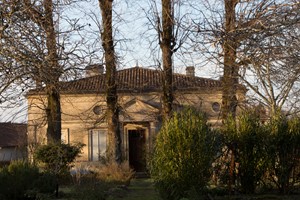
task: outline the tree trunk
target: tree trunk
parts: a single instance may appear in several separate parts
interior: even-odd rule
[[[48,103],[46,112],[47,116],[47,141],[50,142],[60,142],[61,140],[61,114],[60,97],[59,93],[54,85],[47,85],[46,87]]]
[[[54,26],[53,15],[53,4],[52,0],[43,0],[43,6],[44,10],[40,11],[30,0],[24,0],[24,4],[26,8],[26,12],[29,18],[40,27],[41,27],[45,35],[47,55],[44,58],[44,62],[43,67],[40,71],[35,74],[37,80],[44,82],[46,86],[46,93],[48,102],[46,110],[47,118],[47,142],[61,142],[61,110],[59,88],[58,89],[59,78],[62,73],[62,70],[59,64],[58,60],[58,56],[56,38],[56,34]]]
[[[121,163],[122,159],[121,144],[121,135],[119,127],[119,111],[118,106],[117,85],[115,80],[116,78],[116,62],[114,46],[113,39],[112,16],[112,6],[113,0],[99,0],[99,4],[102,16],[102,21],[103,31],[101,32],[102,44],[105,53],[106,69],[106,90],[107,112],[108,134],[108,143],[107,156],[109,160],[117,162],[117,163]]]
[[[58,59],[56,41],[56,36],[53,19],[53,5],[52,0],[44,0],[45,18],[43,25],[46,35],[46,46],[48,51],[48,55],[45,61],[48,63],[47,70],[49,76],[45,75],[46,81],[45,80],[46,85],[46,89],[48,101],[47,110],[47,121],[48,125],[47,130],[47,136],[48,142],[61,142],[61,116],[60,95],[58,89],[59,78],[61,74],[61,70],[59,66]]]
[[[223,86],[222,99],[222,117],[223,121],[227,120],[228,116],[235,118],[236,114],[237,102],[236,94],[238,82],[238,74],[239,68],[236,62],[236,52],[238,44],[235,39],[236,20],[235,13],[236,15],[235,8],[238,0],[225,0],[225,38],[223,46],[224,56],[224,69],[222,82]]]
[[[173,82],[172,78],[173,74],[172,63],[172,59],[174,44],[174,38],[173,33],[174,21],[173,8],[172,4],[173,4],[172,0],[162,0],[162,29],[161,36],[160,47],[162,51],[163,71],[163,116],[164,120],[165,120],[169,119],[172,115],[172,106],[174,97],[173,96]]]
[[[223,124],[227,120],[230,115],[234,120],[236,115],[237,101],[236,94],[238,82],[238,74],[239,68],[236,62],[237,55],[236,54],[238,44],[235,39],[236,21],[236,13],[235,9],[238,2],[238,0],[224,0],[225,8],[225,39],[223,44],[224,58],[224,69],[222,83],[223,90],[222,97],[222,116]],[[231,151],[231,159],[229,169],[229,178],[228,187],[230,194],[232,191],[232,187],[235,182],[234,174],[235,168],[235,145],[230,143],[229,148]]]

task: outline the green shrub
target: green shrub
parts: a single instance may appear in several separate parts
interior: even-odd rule
[[[236,172],[237,179],[240,183],[241,191],[244,193],[251,194],[255,192],[257,185],[262,179],[267,170],[268,164],[268,155],[267,151],[269,143],[268,141],[269,135],[267,131],[265,126],[260,121],[259,115],[254,111],[249,111],[243,113],[234,120],[229,118],[227,121],[224,132],[225,144],[231,147],[235,158],[234,162],[237,167]]]
[[[0,184],[1,192],[0,192],[3,199],[18,199],[23,198],[27,190],[33,189],[33,180],[37,179],[39,175],[38,168],[35,167],[26,162],[20,161],[13,161],[9,166],[2,168],[1,172],[0,173]]]
[[[269,129],[271,133],[271,139],[269,149],[269,154],[271,162],[271,166],[269,172],[271,181],[276,185],[281,193],[287,194],[292,191],[294,186],[299,180],[299,173],[298,175],[294,173],[298,166],[299,169],[300,153],[300,119],[295,117],[295,118],[288,119],[285,117],[280,115],[273,118],[270,124]]]
[[[50,144],[40,146],[35,150],[34,155],[34,159],[40,163],[44,165],[43,167],[45,171],[50,173],[56,177],[56,197],[58,197],[59,184],[63,179],[64,178],[69,175],[70,168],[71,168],[73,163],[76,158],[81,152],[82,149],[84,145],[80,143],[74,145],[61,143],[48,143]]]
[[[184,197],[188,191],[192,190],[201,191],[207,184],[211,176],[211,166],[219,147],[219,135],[208,126],[206,118],[203,114],[190,109],[186,109],[179,113],[174,113],[174,117],[164,124],[159,133],[155,142],[155,148],[150,163],[150,173],[154,180],[156,186],[162,197],[162,198],[175,200]]]
[[[40,175],[38,179],[34,181],[34,188],[37,188],[39,193],[43,193],[47,194],[52,193],[55,191],[56,187],[56,178],[53,174],[46,172],[44,172],[44,173]]]
[[[61,143],[51,143],[49,144],[40,146],[35,150],[34,155],[35,160],[36,160],[44,164],[44,166],[45,170],[50,172],[53,174],[58,175],[66,173],[64,172],[69,172],[69,170],[76,157],[80,154],[82,149],[84,145],[80,143],[74,145]]]
[[[48,182],[49,178],[45,177],[45,174],[40,173],[38,168],[35,166],[23,161],[14,161],[9,166],[5,167],[0,170],[0,199],[35,199],[36,195],[40,193],[50,194],[54,192],[55,188],[55,185]]]

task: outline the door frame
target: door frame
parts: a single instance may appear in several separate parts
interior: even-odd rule
[[[146,156],[149,151],[149,141],[150,127],[149,122],[141,122],[143,123],[135,122],[130,122],[123,125],[123,139],[122,148],[125,162],[127,162],[129,166],[129,131],[132,130],[140,130],[140,129],[144,130],[145,134],[145,154]]]

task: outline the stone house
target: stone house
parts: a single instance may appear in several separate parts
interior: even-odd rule
[[[162,94],[161,90],[162,86],[162,73],[160,70],[138,67],[118,70],[116,79],[118,86],[118,93],[120,113],[119,119],[121,126],[123,159],[127,161],[136,171],[143,171],[145,168],[145,156],[149,150],[153,145],[153,138],[158,132],[161,126]],[[61,96],[62,122],[62,140],[67,143],[80,142],[86,144],[78,161],[99,161],[105,155],[106,149],[106,138],[107,124],[105,120],[106,107],[105,86],[105,77],[103,65],[93,65],[86,68],[86,77],[81,79],[62,83],[60,88]],[[174,104],[174,109],[180,109],[185,106],[192,106],[207,113],[208,118],[210,123],[215,126],[220,125],[220,109],[222,93],[221,90],[221,80],[216,80],[196,77],[194,71],[194,67],[187,67],[186,74],[173,74],[174,90],[175,99]],[[46,127],[46,119],[45,110],[46,102],[45,95],[42,90],[37,89],[29,92],[27,96],[29,108],[28,109],[28,118],[29,144],[41,143],[45,143]],[[243,102],[246,90],[241,86],[238,91],[238,100]]]
[[[7,164],[14,160],[26,159],[27,155],[26,151],[27,143],[27,124],[14,123],[8,122],[7,122],[0,123],[0,164]]]

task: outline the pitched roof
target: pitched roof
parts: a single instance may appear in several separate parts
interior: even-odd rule
[[[27,144],[27,125],[25,124],[13,123],[7,122],[9,123],[0,123],[0,139],[1,137],[0,143],[0,147],[8,147],[23,146]]]
[[[161,90],[162,84],[162,71],[158,70],[139,67],[130,68],[117,71],[117,75],[116,79],[118,86],[118,92],[124,91],[145,92],[157,91]],[[105,92],[105,74],[89,77],[80,79],[68,82],[64,82],[61,85],[61,93],[100,93]],[[174,90],[192,90],[208,88],[221,88],[221,80],[216,80],[198,77],[186,76],[188,75],[173,73],[173,80]]]

